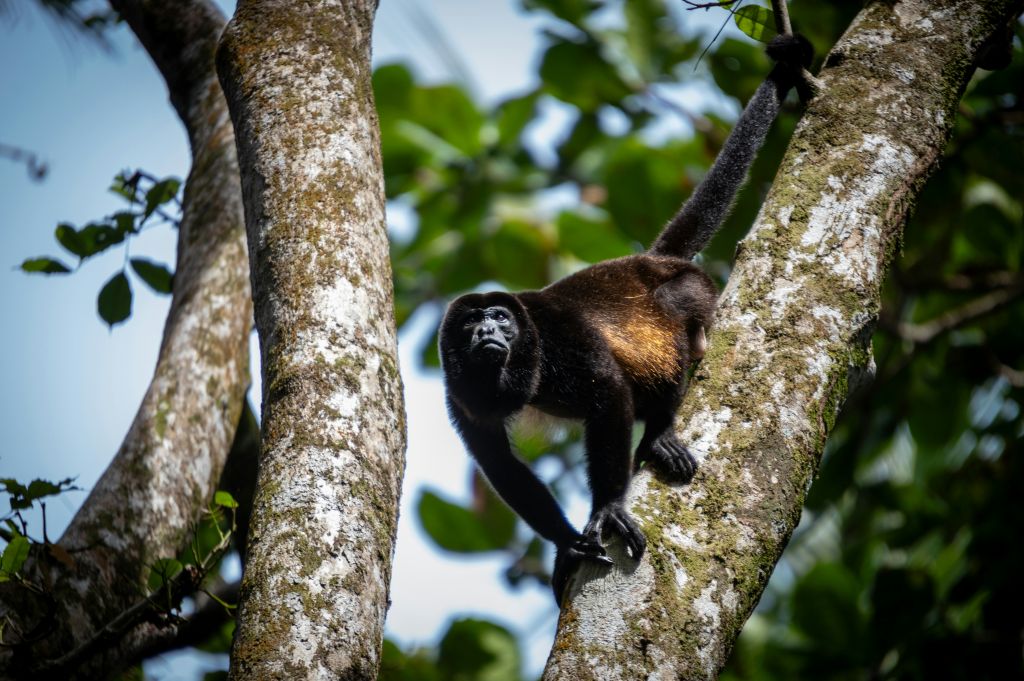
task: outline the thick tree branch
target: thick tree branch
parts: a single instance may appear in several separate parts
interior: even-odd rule
[[[217,63],[236,128],[250,247],[256,323],[260,338],[264,392],[261,454],[231,667],[235,679],[324,678],[365,679],[376,678],[386,610],[404,451],[404,418],[399,375],[378,129],[371,84],[370,47],[375,0],[335,1],[241,0],[222,40]]]
[[[190,528],[215,488],[236,427],[248,381],[248,333],[251,311],[240,190],[232,129],[212,61],[224,19],[210,1],[196,0],[167,3],[139,0],[116,0],[113,4],[129,24],[167,78],[171,98],[188,131],[194,163],[186,185],[173,295],[155,374],[123,444],[59,543],[74,555],[74,569],[38,554],[30,566],[58,608],[54,626],[35,647],[17,647],[0,658],[0,666],[9,676],[82,646],[112,620],[126,612],[144,591],[150,565],[160,558],[173,557],[188,537]],[[97,678],[125,665],[129,652],[158,631],[155,624],[140,624],[115,640],[106,640],[70,670],[69,678]],[[0,607],[8,617],[31,619],[38,609],[16,601],[8,589]]]
[[[868,4],[827,58],[821,76],[823,87],[797,128],[774,185],[749,235],[740,243],[735,269],[723,294],[709,350],[681,410],[680,433],[702,463],[691,484],[673,488],[643,470],[631,490],[632,510],[645,526],[649,549],[638,565],[618,551],[614,569],[586,566],[575,579],[544,679],[714,679],[758,600],[797,522],[825,442],[850,388],[872,365],[869,342],[878,311],[885,268],[896,253],[907,207],[937,160],[950,135],[958,101],[981,44],[1013,11],[1016,0],[904,0]]]

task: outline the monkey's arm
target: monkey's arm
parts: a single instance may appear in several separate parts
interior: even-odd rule
[[[747,104],[707,175],[679,211],[670,221],[650,248],[652,254],[691,258],[706,246],[731,210],[736,194],[745,182],[748,170],[761,147],[789,89],[797,84],[801,67],[810,63],[812,52],[810,45],[801,35],[781,35],[768,46],[768,55],[778,62]]]
[[[449,403],[449,410],[455,426],[460,433],[467,448],[494,489],[510,508],[518,514],[534,531],[560,548],[568,547],[581,539],[581,535],[570,525],[558,503],[544,483],[540,481],[529,467],[513,454],[503,425],[485,426],[472,421],[456,405]]]

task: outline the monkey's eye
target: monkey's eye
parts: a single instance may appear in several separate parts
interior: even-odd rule
[[[466,327],[477,324],[483,320],[483,312],[479,310],[473,310],[465,315],[463,318],[463,322]]]
[[[494,319],[499,322],[507,322],[509,318],[506,312],[502,310],[496,310],[493,314]]]

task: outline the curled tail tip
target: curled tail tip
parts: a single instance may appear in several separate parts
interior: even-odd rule
[[[813,97],[819,85],[807,69],[813,60],[814,52],[812,44],[801,33],[794,34],[781,34],[772,39],[766,47],[766,54],[777,63],[770,76],[784,91],[796,86],[800,99],[806,102]]]

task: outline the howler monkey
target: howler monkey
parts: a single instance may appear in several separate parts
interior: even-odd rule
[[[689,482],[696,470],[696,460],[672,430],[673,419],[684,393],[687,369],[703,356],[717,298],[716,285],[690,259],[709,242],[731,208],[732,202],[786,95],[810,60],[810,43],[798,36],[780,36],[767,48],[776,65],[745,108],[709,173],[646,252],[598,263],[537,291],[473,293],[460,297],[449,305],[440,329],[440,347],[450,418],[496,493],[539,534],[557,546],[554,591],[559,602],[572,565],[581,559],[611,564],[601,542],[603,530],[618,532],[635,560],[645,551],[646,539],[623,505],[633,468],[631,436],[634,419],[645,420],[645,430],[636,452],[637,462],[648,461],[675,482]],[[593,510],[582,534],[572,527],[547,487],[512,451],[506,429],[508,419],[528,405],[555,416],[583,420]]]

